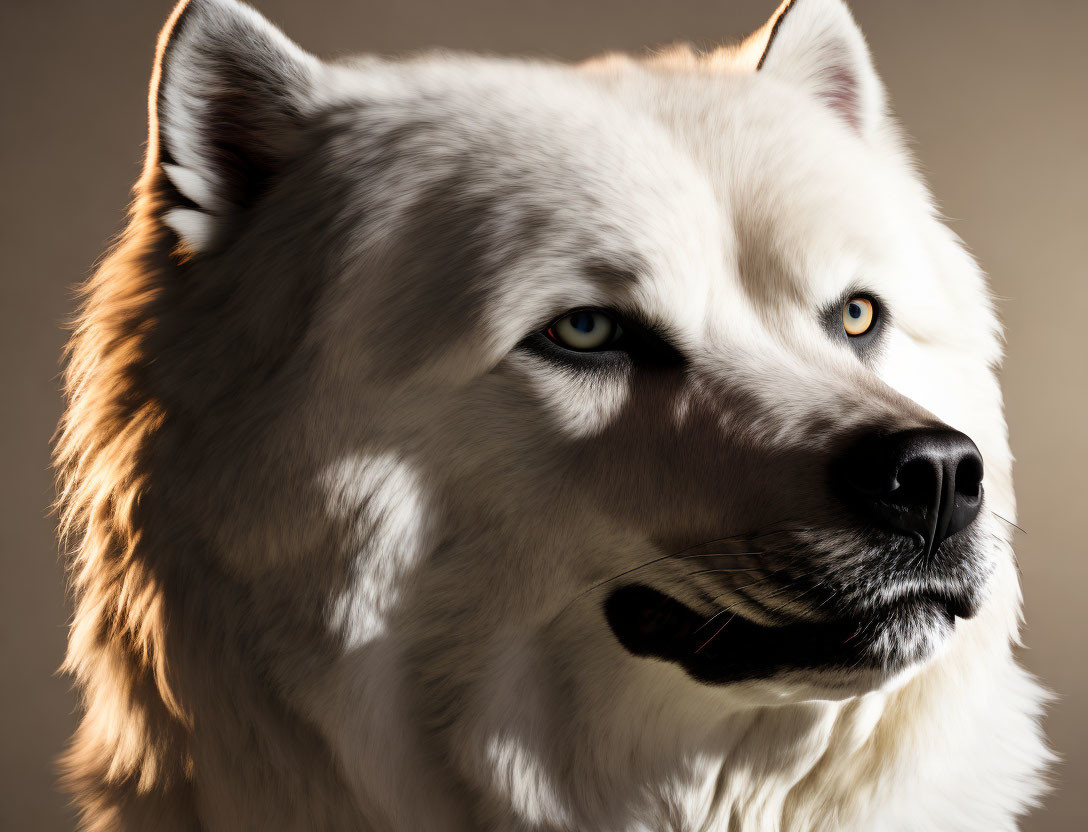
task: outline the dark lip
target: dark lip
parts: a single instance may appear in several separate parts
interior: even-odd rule
[[[631,584],[614,590],[605,601],[604,610],[607,621],[620,643],[632,654],[677,663],[694,678],[713,685],[769,677],[788,670],[868,669],[895,672],[917,660],[917,651],[905,649],[901,656],[872,649],[889,627],[901,626],[923,619],[938,622],[951,633],[957,619],[973,616],[976,606],[970,599],[935,593],[912,593],[889,605],[827,621],[797,621],[774,627],[764,626],[727,611],[707,618],[667,595],[643,584]]]

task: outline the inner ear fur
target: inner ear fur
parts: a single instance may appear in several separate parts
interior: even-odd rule
[[[296,151],[313,105],[320,62],[294,44],[256,11],[233,0],[182,0],[161,32],[150,97],[150,162],[162,172],[159,204],[163,221],[175,231],[183,247],[198,253],[219,244],[229,220],[247,209],[263,193],[286,160]]]
[[[786,0],[764,26],[749,38],[740,49],[749,62],[758,51],[753,70],[783,80],[809,92],[825,104],[863,137],[868,136],[885,116],[886,96],[862,33],[843,0]]]

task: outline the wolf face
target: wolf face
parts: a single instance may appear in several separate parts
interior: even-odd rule
[[[302,52],[251,10],[224,0],[195,0],[179,7],[163,35],[153,88],[151,146],[129,234],[93,282],[69,370],[71,405],[58,451],[70,527],[80,540],[74,581],[78,608],[68,666],[88,692],[88,714],[68,762],[92,822],[137,824],[168,802],[179,821],[244,828],[507,829],[901,829],[1006,829],[1034,794],[1044,751],[1035,722],[1039,692],[1010,659],[1020,602],[1010,543],[1014,506],[999,384],[999,330],[981,273],[943,225],[903,149],[861,34],[838,0],[793,0],[745,44],[700,56],[681,48],[644,61],[613,55],[578,66],[449,55],[326,64]]]

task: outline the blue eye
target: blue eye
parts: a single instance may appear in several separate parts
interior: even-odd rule
[[[862,335],[872,327],[875,316],[873,304],[870,300],[860,297],[856,297],[849,300],[843,307],[843,325],[846,332],[850,337]]]
[[[562,317],[547,329],[547,335],[558,344],[572,350],[587,351],[599,349],[615,340],[620,328],[613,319],[601,312],[590,310],[579,310]]]

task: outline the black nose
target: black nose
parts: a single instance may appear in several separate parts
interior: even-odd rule
[[[946,428],[924,428],[864,437],[849,448],[837,463],[834,475],[837,482],[855,504],[871,517],[924,542],[927,556],[946,539],[969,526],[977,517],[981,503],[983,467],[981,455],[972,440],[962,433]]]

